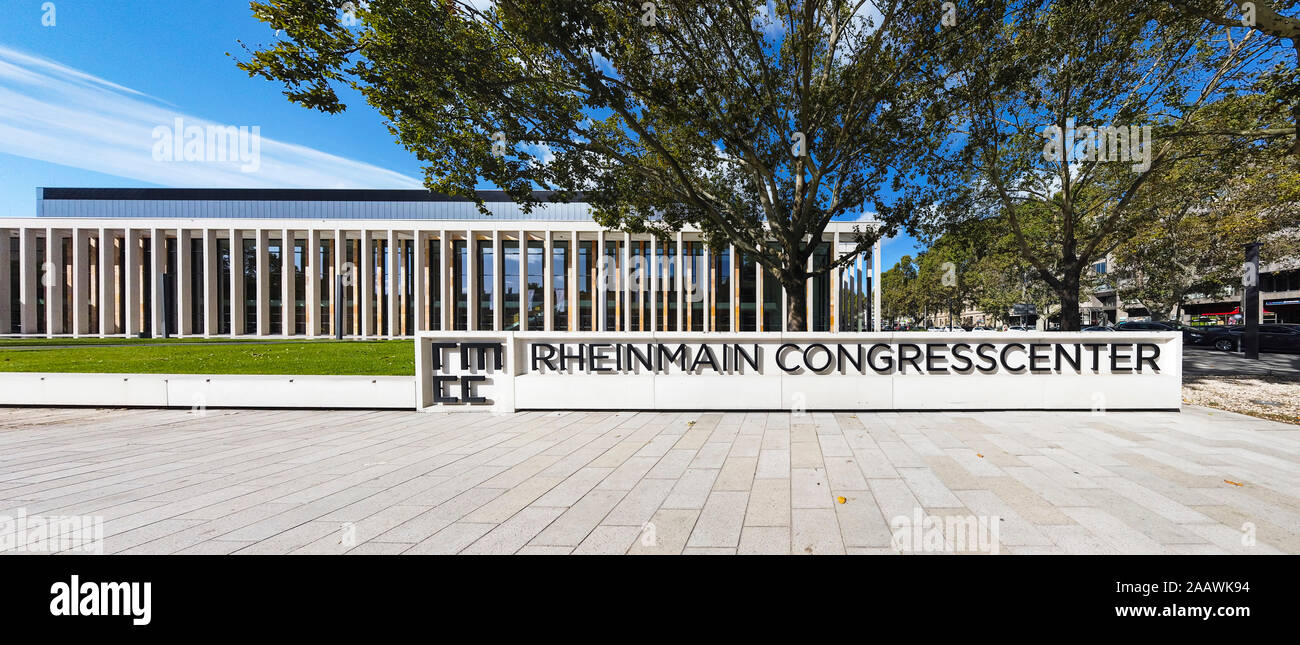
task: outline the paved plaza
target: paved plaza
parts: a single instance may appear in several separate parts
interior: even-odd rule
[[[983,517],[998,522],[999,553],[1300,553],[1300,427],[1191,406],[1181,412],[809,413],[528,412],[506,415],[360,411],[138,410],[0,408],[0,515],[102,515],[105,553],[287,554],[849,553],[894,554],[894,518]]]

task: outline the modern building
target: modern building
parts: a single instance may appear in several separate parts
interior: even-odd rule
[[[0,331],[23,336],[342,336],[352,338],[406,337],[423,330],[512,331],[784,331],[786,302],[781,286],[734,246],[712,248],[696,230],[685,229],[670,240],[604,229],[594,222],[585,203],[547,204],[527,213],[501,192],[482,192],[489,214],[481,213],[473,202],[417,190],[164,189],[39,188],[36,217],[0,219]],[[809,282],[808,317],[815,331],[865,331],[878,328],[880,300],[871,278],[879,273],[879,242],[872,252]],[[875,222],[833,222],[810,263],[817,268],[853,250],[852,232]]]
[[[1093,268],[1094,274],[1102,277],[1101,284],[1092,290],[1089,300],[1082,305],[1086,323],[1090,317],[1094,324],[1111,324],[1130,319],[1173,319],[1192,324],[1241,324],[1244,320],[1243,312],[1244,292],[1239,286],[1216,293],[1190,293],[1180,310],[1151,312],[1141,301],[1124,301],[1110,280],[1105,279],[1114,265],[1109,259],[1096,263]],[[1259,277],[1259,320],[1264,323],[1300,323],[1300,274],[1296,258],[1284,258],[1280,261],[1261,263]]]
[[[1128,320],[1175,320],[1191,324],[1242,324],[1244,296],[1241,287],[1234,287],[1215,294],[1190,293],[1180,310],[1151,312],[1141,301],[1123,299],[1114,279],[1115,261],[1111,258],[1105,258],[1093,264],[1087,275],[1093,286],[1084,288],[1080,305],[1080,326],[1111,325]],[[1259,278],[1259,320],[1264,323],[1300,323],[1300,258],[1291,257],[1275,262],[1261,263]],[[1004,320],[1012,324],[1036,325],[1040,317],[1035,314],[1021,317],[1013,310],[998,316],[993,316],[969,302],[963,304],[958,319],[963,326],[984,325],[993,320]],[[1059,304],[1045,307],[1047,317],[1042,320],[1043,325],[1053,328],[1059,325]],[[949,324],[946,310],[932,313],[927,321],[942,327]]]

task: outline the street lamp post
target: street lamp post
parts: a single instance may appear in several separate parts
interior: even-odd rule
[[[1246,358],[1255,360],[1259,359],[1259,338],[1258,334],[1259,312],[1258,268],[1260,243],[1245,244],[1245,261],[1243,265],[1243,275],[1242,280],[1244,300],[1243,304],[1245,327],[1244,333]]]

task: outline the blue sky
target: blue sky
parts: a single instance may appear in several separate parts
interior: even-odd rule
[[[36,186],[149,187],[296,187],[419,188],[422,171],[416,159],[392,140],[379,115],[356,94],[343,93],[350,109],[339,115],[328,115],[289,104],[274,83],[250,78],[234,64],[245,56],[237,40],[255,45],[269,41],[275,33],[254,19],[242,0],[186,0],[182,2],[141,2],[137,0],[54,0],[54,26],[44,26],[46,0],[6,0],[0,37],[0,217],[34,216]],[[153,127],[173,125],[177,116],[187,125],[257,126],[261,136],[261,167],[255,173],[241,172],[238,163],[157,163],[153,157]],[[903,238],[887,241],[882,260],[886,269],[904,254],[915,252],[913,240]]]

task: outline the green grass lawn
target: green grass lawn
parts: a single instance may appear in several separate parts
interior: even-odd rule
[[[75,343],[70,339],[26,340],[0,344],[0,372],[31,372],[225,374],[376,375],[414,375],[414,349],[412,340],[374,341],[344,341],[322,340],[291,342],[266,341],[230,344],[231,339],[212,339],[208,342],[162,341],[158,339],[127,340],[120,339],[76,339],[87,342]],[[107,341],[114,341],[113,346],[105,346]]]
[[[118,336],[104,338],[94,337],[72,338],[0,338],[0,348],[11,347],[39,347],[77,345],[122,345],[167,344],[224,343],[238,342],[240,343],[289,342],[284,340],[248,338],[199,338],[195,337],[185,338],[126,338]],[[327,342],[328,338],[320,340],[304,340],[291,342]]]

